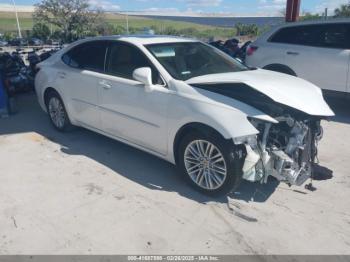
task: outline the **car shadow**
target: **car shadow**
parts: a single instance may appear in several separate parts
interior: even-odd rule
[[[317,163],[314,167],[313,180],[319,181],[328,180],[333,178],[333,171],[328,168],[318,164]]]
[[[120,175],[151,190],[159,190],[171,192],[176,192],[182,196],[200,203],[215,202],[227,203],[228,197],[235,200],[241,200],[247,202],[263,202],[267,201],[277,188],[280,183],[272,177],[267,184],[253,183],[243,180],[238,189],[226,196],[211,198],[196,191],[188,185],[177,171],[174,165],[156,157],[127,145],[104,136],[82,128],[76,128],[73,132],[62,133],[55,130],[50,123],[47,115],[40,108],[34,94],[24,94],[18,97],[18,104],[19,112],[5,119],[0,119],[0,136],[19,133],[34,132],[41,135],[45,138],[60,145],[62,153],[69,155],[83,155],[107,167],[115,172],[115,175]]]
[[[271,195],[275,192],[280,182],[273,178],[274,177],[269,177],[268,182],[269,183],[264,184],[257,182],[253,183],[248,181],[243,180],[241,184],[235,191],[229,194],[229,197],[233,199],[240,200],[247,202],[264,202],[268,200]]]

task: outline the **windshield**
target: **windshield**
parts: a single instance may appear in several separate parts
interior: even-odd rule
[[[182,43],[170,43],[146,45],[146,47],[174,78],[180,80],[187,80],[191,78],[204,75],[221,73],[236,72],[248,70],[248,68],[234,59],[223,53],[217,49],[199,42],[184,42]]]

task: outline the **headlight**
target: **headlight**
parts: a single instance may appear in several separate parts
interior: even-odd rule
[[[272,116],[266,115],[257,115],[255,116],[249,116],[247,117],[248,121],[253,122],[267,122],[275,124],[277,124],[279,121],[274,118],[270,117]]]
[[[248,136],[244,136],[233,138],[233,140],[236,145],[243,144],[247,144],[253,147],[255,147],[257,144],[257,136],[255,135],[246,135]]]

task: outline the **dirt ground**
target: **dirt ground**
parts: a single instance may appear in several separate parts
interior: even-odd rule
[[[41,111],[33,95],[22,95],[18,101],[20,113],[0,121],[0,254],[350,254],[350,107],[345,102],[337,101],[331,102],[337,114],[333,121],[323,123],[325,133],[319,149],[320,166],[318,170],[322,175],[314,184],[317,190],[312,192],[300,187],[290,187],[272,180],[266,185],[246,182],[231,196],[214,199],[203,196],[186,185],[171,164],[131,147],[83,129],[78,129],[70,133],[60,134],[52,128],[45,113]]]

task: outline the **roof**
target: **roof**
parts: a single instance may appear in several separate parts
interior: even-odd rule
[[[184,42],[194,42],[198,40],[196,40],[182,37],[173,36],[153,35],[116,35],[112,36],[105,36],[88,38],[90,41],[95,39],[98,40],[118,40],[128,42],[134,44],[139,44],[143,45],[152,44],[169,43]]]
[[[326,20],[322,19],[318,20],[309,20],[303,21],[286,23],[279,26],[281,27],[293,26],[304,25],[323,24],[327,24],[342,23],[350,23],[350,18],[330,18]]]
[[[283,28],[298,26],[309,25],[331,24],[344,23],[349,23],[350,25],[350,18],[330,18],[327,20],[311,20],[295,22],[290,22],[277,25],[273,27],[268,31],[258,38],[257,41],[265,41],[273,34],[277,31]]]

